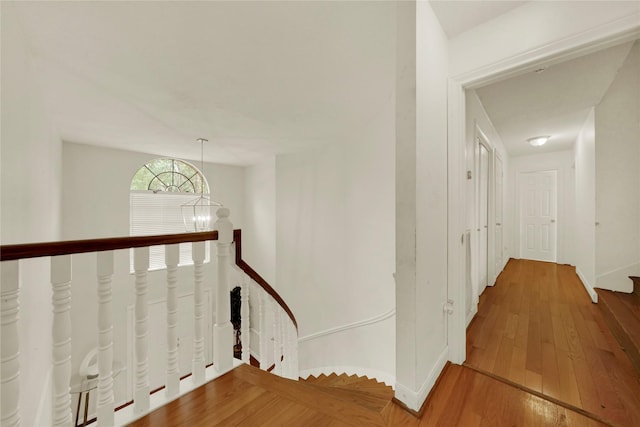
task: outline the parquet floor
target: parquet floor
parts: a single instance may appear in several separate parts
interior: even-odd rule
[[[597,306],[591,302],[573,267],[534,261],[511,259],[494,286],[486,289],[480,298],[479,311],[467,331],[467,364],[513,382],[574,407],[582,409],[614,426],[640,426],[640,379],[626,356],[607,327]]]

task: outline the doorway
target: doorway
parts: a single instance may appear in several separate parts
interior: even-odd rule
[[[495,226],[494,230],[495,238],[494,242],[495,256],[495,266],[494,271],[496,276],[502,271],[504,264],[503,224],[503,180],[504,176],[502,159],[496,151],[494,158],[494,175],[495,191],[494,195],[495,205]]]
[[[557,170],[548,171],[521,172],[519,178],[520,220],[520,258],[541,261],[556,262],[557,258]]]
[[[491,149],[487,140],[481,132],[477,128],[477,169],[478,173],[477,188],[477,227],[476,231],[478,236],[478,296],[481,295],[489,283],[489,220],[490,216],[489,211],[490,167],[490,157]]]

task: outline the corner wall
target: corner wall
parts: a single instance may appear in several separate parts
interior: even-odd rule
[[[593,289],[596,284],[595,269],[595,227],[596,216],[595,200],[596,196],[595,167],[595,128],[594,113],[592,109],[579,133],[574,147],[575,183],[575,197],[574,248],[574,255],[576,271],[593,300],[597,302],[597,296]]]
[[[29,46],[21,27],[19,16],[14,12],[10,3],[3,2],[1,6],[1,44],[2,58],[1,81],[1,168],[0,237],[2,244],[24,243],[55,240],[60,237],[61,161],[62,144],[50,120],[29,53]],[[52,315],[49,258],[21,261],[19,333],[20,351],[20,414],[22,425],[51,425],[51,391],[48,387],[52,360]]]
[[[640,276],[640,42],[636,41],[615,79],[599,104],[595,107],[595,158],[596,190],[596,219],[599,224],[596,228],[595,287],[626,292],[633,292],[633,285],[628,276]]]
[[[299,324],[299,366],[301,374],[338,371],[350,372],[351,368],[358,367],[381,380],[393,379],[395,370],[394,337],[395,317],[380,316],[394,309],[394,199],[393,104],[390,98],[386,106],[359,129],[346,138],[315,150],[278,155],[276,159],[276,279],[274,286],[294,312]],[[365,326],[361,323],[373,317],[380,320]],[[355,325],[355,330],[342,328]]]

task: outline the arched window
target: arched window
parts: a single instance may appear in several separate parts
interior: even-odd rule
[[[158,158],[147,163],[136,172],[132,179],[130,187],[130,235],[134,236],[185,233],[185,228],[182,217],[181,205],[193,200],[196,193],[209,194],[209,186],[203,174],[194,166],[182,160],[167,158]],[[150,248],[150,270],[165,269],[164,246],[155,246]],[[191,253],[191,244],[180,244],[180,265],[188,265],[193,264]],[[209,262],[209,245],[206,245],[206,255],[205,262]],[[131,251],[131,271],[133,271],[133,251]]]

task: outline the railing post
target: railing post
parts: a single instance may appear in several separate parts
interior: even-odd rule
[[[274,368],[273,373],[280,376],[282,375],[282,365],[281,360],[282,354],[281,347],[280,310],[275,301],[272,301],[273,317],[273,346],[274,364]]]
[[[134,412],[137,414],[149,412],[150,402],[150,388],[148,378],[148,317],[147,294],[147,273],[149,266],[149,247],[134,248],[134,261],[135,283],[136,298],[135,305],[135,375]]]
[[[165,262],[167,269],[167,295],[166,299],[167,319],[167,375],[165,391],[166,396],[170,398],[178,395],[180,382],[178,366],[178,335],[177,331],[178,317],[177,276],[177,269],[179,261],[179,244],[173,244],[171,245],[165,245]]]
[[[218,219],[215,224],[218,231],[217,252],[218,263],[217,286],[215,294],[216,315],[214,329],[214,368],[219,372],[223,372],[232,368],[233,364],[233,327],[230,321],[229,268],[229,250],[233,237],[233,228],[232,224],[229,220],[229,209],[222,207],[217,210]]]
[[[53,387],[52,422],[54,426],[70,426],[72,422],[72,416],[70,394],[71,360],[71,325],[70,314],[71,292],[71,255],[66,255],[51,257],[51,280],[53,291],[52,295],[53,317],[52,335]]]
[[[114,424],[114,405],[113,382],[113,334],[112,311],[112,293],[113,257],[113,251],[97,252],[98,299],[98,332],[99,336],[98,359],[98,369],[97,418],[98,425],[110,426]]]
[[[192,242],[192,257],[194,264],[194,327],[193,350],[192,373],[194,384],[200,384],[204,383],[205,377],[204,336],[204,315],[203,311],[204,303],[203,280],[204,274],[203,269],[203,265],[205,257],[205,242]]]
[[[246,280],[241,281],[241,333],[242,353],[241,358],[244,363],[249,363],[250,359],[250,321],[249,298],[249,291],[250,287]],[[241,276],[244,278],[244,274]]]
[[[19,261],[1,262],[1,296],[1,330],[2,344],[0,348],[1,360],[1,377],[0,381],[1,387],[0,391],[1,399],[0,413],[1,413],[0,425],[13,427],[20,425],[19,404],[20,387],[19,340],[18,329],[19,307]]]
[[[260,345],[260,359],[259,363],[262,370],[267,370],[269,366],[268,361],[268,346],[267,323],[267,311],[265,305],[265,297],[262,292],[257,292],[259,304]]]

